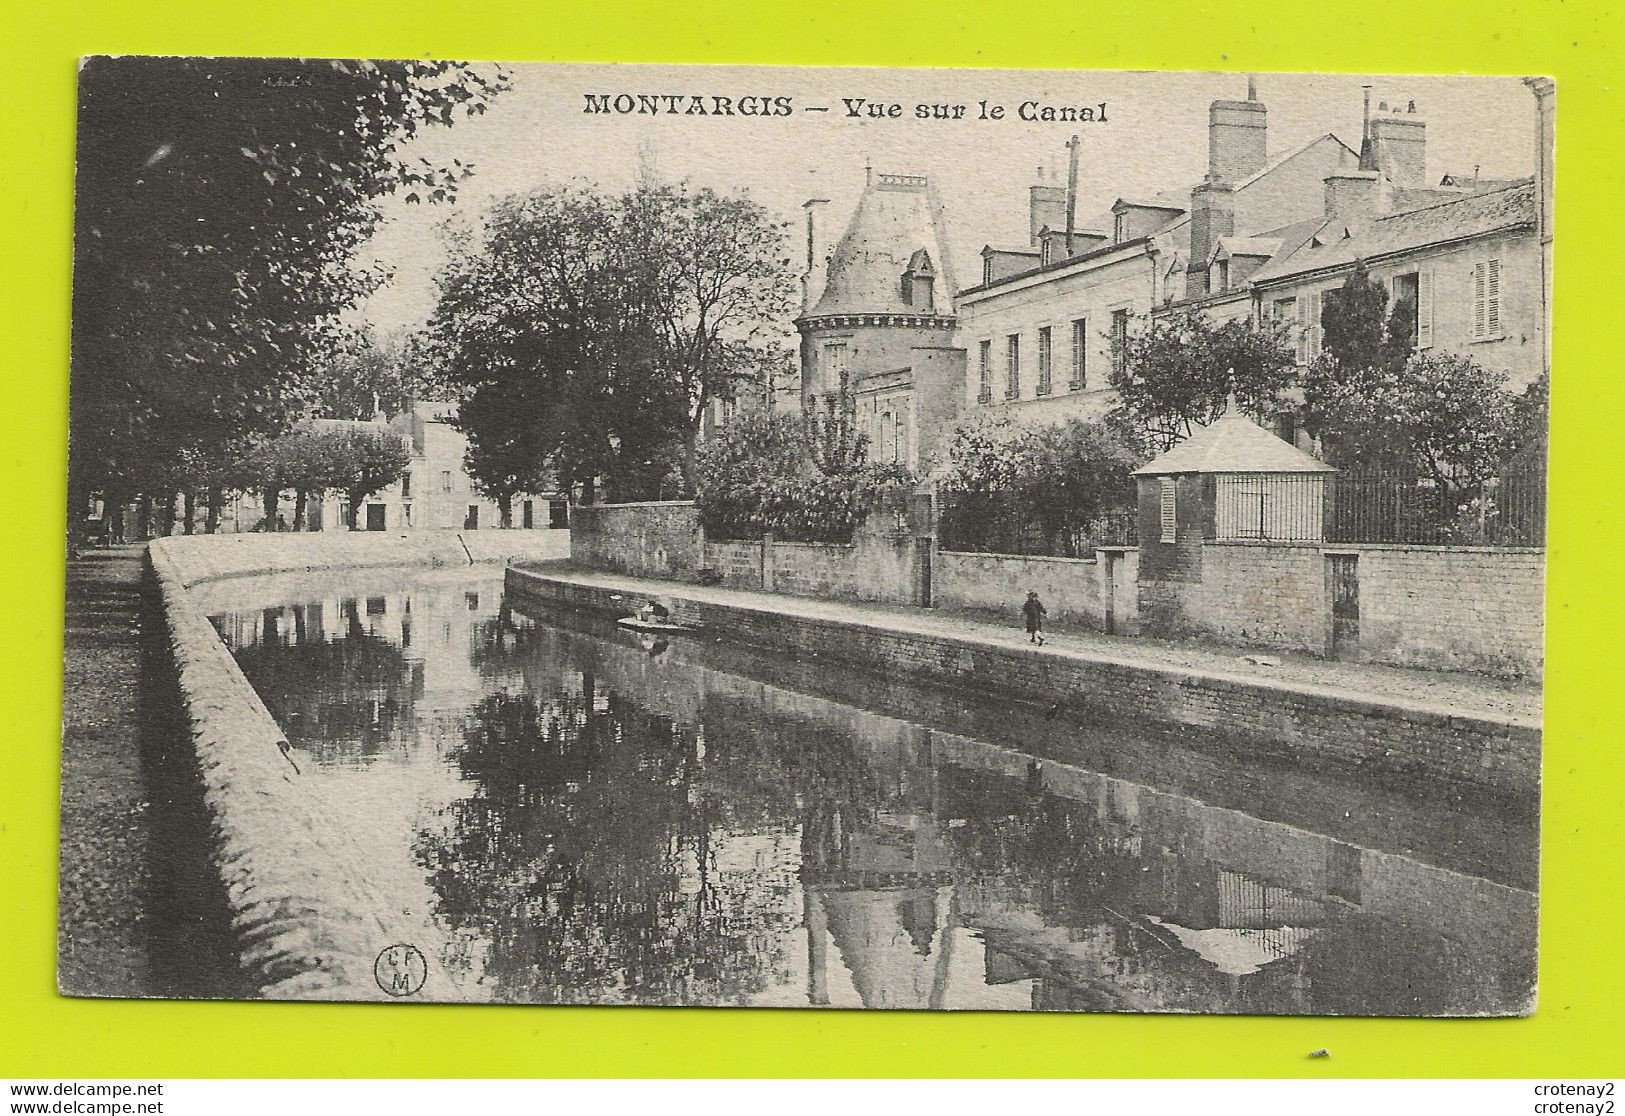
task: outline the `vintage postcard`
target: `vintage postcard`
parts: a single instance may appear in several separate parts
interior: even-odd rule
[[[81,63],[75,244],[58,985],[83,996],[960,1010],[1505,1017],[1535,1010],[1555,86],[1545,77],[923,70],[99,57]]]

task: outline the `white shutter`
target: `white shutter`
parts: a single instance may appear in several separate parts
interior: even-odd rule
[[[1305,333],[1306,362],[1315,359],[1321,352],[1320,305],[1320,293],[1312,291],[1305,294],[1304,299],[1308,324]]]
[[[1176,498],[1176,482],[1174,478],[1166,477],[1160,479],[1160,542],[1165,543],[1173,543],[1177,541]]]
[[[1499,272],[1500,263],[1498,258],[1492,258],[1485,262],[1485,320],[1486,336],[1493,338],[1501,336]]]
[[[1296,300],[1298,335],[1298,354],[1300,364],[1308,365],[1310,359],[1309,352],[1309,332],[1310,328],[1309,313],[1309,296],[1306,292]]]
[[[1417,275],[1417,332],[1416,345],[1418,349],[1427,349],[1433,345],[1433,311],[1434,295],[1433,276],[1431,270],[1422,270]]]
[[[1476,341],[1487,336],[1486,276],[1487,267],[1484,263],[1474,264],[1472,276],[1472,289],[1473,309],[1472,336]]]

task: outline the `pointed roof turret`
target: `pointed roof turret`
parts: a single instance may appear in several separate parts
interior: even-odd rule
[[[823,292],[807,318],[856,314],[918,314],[920,310],[905,303],[899,279],[914,268],[922,256],[935,266],[942,288],[937,298],[937,315],[952,314],[955,285],[947,247],[948,239],[943,208],[925,175],[872,173],[847,228],[830,258]]]

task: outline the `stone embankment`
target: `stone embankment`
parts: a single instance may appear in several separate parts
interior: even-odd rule
[[[1256,752],[1304,765],[1358,771],[1386,781],[1429,780],[1529,802],[1538,794],[1541,738],[1539,711],[1496,704],[1499,692],[1461,680],[1450,694],[1417,699],[1403,694],[1403,670],[1382,668],[1397,684],[1388,691],[1364,664],[1337,682],[1339,663],[1322,665],[1331,681],[1262,678],[1223,665],[1157,662],[1154,647],[1131,650],[1130,641],[1110,651],[1070,646],[1064,638],[1036,648],[1012,628],[858,603],[819,601],[633,578],[558,564],[506,571],[508,590],[545,604],[611,615],[624,615],[639,597],[660,597],[679,620],[701,626],[707,636],[804,659],[820,659],[993,700],[1040,706],[1055,716],[1094,722],[1161,725],[1181,730],[1196,746],[1246,755]]]
[[[177,537],[156,540],[147,551],[156,582],[213,838],[212,858],[222,879],[245,972],[263,997],[275,999],[392,999],[390,963],[379,958],[391,946],[416,946],[425,968],[408,974],[413,998],[452,1001],[470,998],[440,962],[447,942],[425,913],[408,911],[372,886],[366,863],[336,820],[323,816],[314,796],[301,786],[300,760],[190,593],[191,586],[225,577],[313,569],[453,566],[559,557],[568,550],[564,532],[513,532],[472,535],[387,536],[358,534]]]

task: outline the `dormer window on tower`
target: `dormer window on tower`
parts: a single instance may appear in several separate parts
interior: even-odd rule
[[[904,304],[916,312],[931,313],[935,312],[934,299],[934,285],[936,271],[928,252],[922,248],[915,251],[911,257],[907,268],[901,278],[901,294]]]

